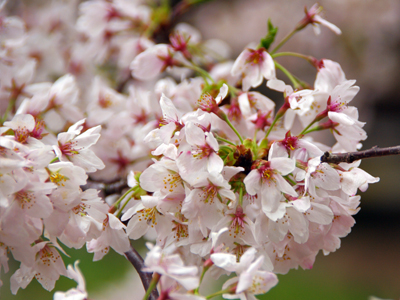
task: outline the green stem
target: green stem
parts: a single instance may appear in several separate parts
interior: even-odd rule
[[[121,196],[112,206],[114,207],[118,207],[118,206],[125,197],[133,191],[135,191],[133,190],[137,187],[136,186],[131,188],[125,193],[123,193],[125,194]]]
[[[234,146],[235,146],[237,145],[232,142],[219,136],[215,134],[214,135],[217,140],[218,140]]]
[[[244,193],[243,188],[241,185],[239,192],[239,205],[242,206],[243,206],[243,191]]]
[[[312,122],[305,128],[303,130],[299,135],[305,135],[310,127],[316,122],[315,120]]]
[[[326,109],[325,110],[318,114],[310,124],[305,128],[303,130],[300,134],[301,135],[305,135],[305,134],[311,126],[315,123],[320,121],[328,115],[328,111],[330,110]]]
[[[203,267],[203,268],[200,278],[199,282],[199,286],[194,290],[194,294],[197,295],[199,294],[199,289],[203,279],[204,279],[205,274],[208,270],[211,267]]]
[[[276,115],[275,118],[272,123],[267,132],[265,136],[265,138],[269,138],[268,137],[273,128],[275,124],[280,118],[280,116],[278,115]]]
[[[298,31],[297,28],[295,29],[283,38],[283,40],[270,52],[271,56],[273,54],[285,44],[294,34]]]
[[[235,87],[226,83],[229,88],[229,91],[232,98],[236,97],[239,93],[239,89],[238,89]]]
[[[4,122],[7,121],[8,115],[12,110],[15,104],[16,98],[17,97],[11,97],[9,100],[9,102],[5,112],[3,116],[0,121],[0,122],[2,126]]]
[[[306,131],[303,130],[303,133],[301,134],[305,135],[310,133],[313,132],[323,130],[328,128],[321,128],[320,126],[316,126],[316,127],[310,129]]]
[[[122,206],[118,211],[116,215],[117,218],[119,218],[122,213],[123,210],[133,197],[131,195],[125,202]]]
[[[208,79],[213,83],[214,83],[214,81],[210,74],[208,72],[201,68],[195,65],[190,65],[184,64],[183,66],[193,70],[199,73],[205,80]]]
[[[275,66],[283,72],[290,80],[294,86],[294,89],[300,88],[302,86],[299,83],[291,73],[285,68],[281,65],[275,61]]]
[[[52,159],[49,164],[51,164],[57,161],[58,160],[60,159],[57,157],[56,157]]]
[[[282,176],[294,186],[297,184],[295,181],[290,178],[289,177],[288,175],[284,176]]]
[[[226,115],[225,114],[224,120],[235,133],[238,137],[241,143],[242,145],[243,143],[243,139],[239,133],[230,121]]]
[[[228,287],[228,288],[214,293],[207,296],[204,298],[209,299],[215,297],[219,295],[221,295],[225,293],[229,293],[232,292],[232,288],[230,287]]]
[[[271,54],[272,58],[275,58],[283,56],[292,56],[301,58],[306,60],[310,62],[312,61],[312,57],[299,53],[295,52],[279,52],[281,53]]]
[[[159,273],[154,273],[151,281],[144,297],[143,296],[143,300],[147,300],[149,297],[152,291],[155,289],[158,282],[161,276]]]

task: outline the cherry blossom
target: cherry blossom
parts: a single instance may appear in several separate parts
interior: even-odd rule
[[[180,284],[187,290],[191,290],[197,287],[199,283],[199,278],[197,275],[198,271],[197,267],[193,266],[185,266],[182,260],[178,254],[173,254],[170,248],[170,253],[166,253],[158,246],[154,246],[150,244],[146,244],[150,249],[145,259],[145,267],[142,271],[149,272],[155,272],[161,275],[169,277],[175,280]]]
[[[79,121],[69,128],[67,132],[58,134],[58,141],[59,145],[58,147],[54,146],[54,149],[59,159],[63,161],[71,160],[75,164],[83,168],[88,172],[93,172],[104,167],[103,162],[94,154],[92,150],[88,149],[90,147],[99,140],[101,127],[97,126],[88,130],[81,134],[85,120]]]
[[[268,80],[275,78],[275,67],[274,62],[272,58],[268,52],[264,48],[254,49],[248,48],[242,52],[236,60],[232,68],[231,72],[232,76],[236,76],[241,75],[243,76],[242,82],[243,86],[243,90],[246,91],[250,89],[250,87],[255,87],[259,86],[262,82],[264,78]]]
[[[82,300],[87,299],[88,294],[87,294],[85,285],[85,281],[83,276],[78,266],[79,261],[75,261],[74,266],[68,264],[67,271],[68,275],[71,279],[75,280],[78,284],[77,288],[73,288],[64,293],[62,292],[56,292],[54,295],[54,300]]]
[[[339,28],[321,17],[322,8],[317,4],[305,11],[306,15],[288,35],[275,46],[272,23],[268,27],[270,33],[255,46],[248,46],[234,59],[226,42],[214,39],[205,41],[197,29],[185,23],[175,23],[175,18],[191,5],[185,1],[173,6],[167,1],[158,4],[126,0],[90,0],[57,3],[39,8],[34,5],[27,6],[20,16],[10,16],[3,0],[0,4],[0,107],[2,124],[0,130],[0,267],[8,273],[9,254],[21,265],[11,278],[12,293],[27,286],[34,277],[49,291],[61,275],[74,279],[79,285],[65,293],[55,292],[54,299],[88,299],[85,283],[76,263],[66,269],[59,252],[68,255],[68,248],[80,249],[85,245],[95,261],[103,258],[112,247],[121,256],[132,250],[130,240],[144,239],[152,241],[141,272],[152,272],[161,299],[204,300],[202,283],[204,276],[217,276],[234,272],[217,293],[228,299],[256,299],[255,295],[265,293],[278,283],[276,274],[295,268],[311,269],[320,250],[326,255],[337,250],[355,222],[353,217],[360,209],[360,197],[356,194],[379,180],[361,169],[360,162],[320,162],[331,152],[357,151],[367,136],[357,108],[349,104],[359,92],[354,80],[347,80],[340,63],[291,52],[276,52],[291,36],[311,24],[318,33],[320,24],[339,34]],[[307,59],[315,69],[316,75],[313,87],[307,85],[300,74],[293,75],[275,59],[286,54]],[[249,91],[260,86],[265,78],[273,96],[269,98],[260,91]],[[275,68],[279,68],[291,83],[287,84]],[[283,101],[282,107],[275,107],[280,96]],[[330,135],[337,141],[326,145]],[[16,3],[15,12],[21,11]]]

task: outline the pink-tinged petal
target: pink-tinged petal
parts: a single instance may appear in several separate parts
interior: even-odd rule
[[[110,239],[110,246],[118,253],[122,255],[124,255],[122,254],[130,249],[130,244],[129,239],[127,235],[123,229],[117,230],[119,231],[113,230],[109,237]]]
[[[211,153],[208,160],[207,167],[208,172],[213,173],[221,173],[223,169],[224,165],[224,163],[221,157],[219,157],[219,155],[215,153]]]
[[[304,196],[306,197],[298,198],[297,200],[290,202],[296,210],[303,213],[307,211],[310,207],[311,205],[310,200],[308,196]]]
[[[154,195],[150,196],[145,195],[141,196],[142,203],[145,208],[152,208],[158,205],[162,198],[160,197],[158,197],[153,194]]]
[[[95,155],[93,151],[85,149],[85,150],[81,151],[80,154],[72,156],[70,159],[76,165],[81,167],[87,172],[94,172],[101,169],[105,168],[105,165],[101,159]]]
[[[201,146],[206,144],[205,140],[206,140],[204,131],[197,126],[192,122],[188,122],[185,126],[185,134],[187,142],[192,146],[197,145]]]
[[[127,210],[121,217],[121,221],[123,222],[129,220],[136,212],[145,208],[142,203],[139,202],[132,207]]]
[[[166,65],[164,61],[159,57],[168,57],[169,53],[168,52],[169,48],[168,45],[163,44],[159,44],[154,46],[147,49],[135,57],[130,66],[130,68],[132,71],[132,76],[141,80],[150,80],[154,78],[161,73]]]
[[[47,231],[48,231],[50,235],[56,236],[60,236],[62,234],[66,227],[69,221],[70,216],[68,212],[61,211],[56,208],[55,208],[52,213],[49,217],[43,220]]]
[[[323,151],[317,147],[317,146],[310,142],[304,139],[299,139],[297,142],[297,146],[300,148],[305,148],[311,157],[321,156],[323,155]]]
[[[181,114],[180,114],[171,100],[163,94],[162,95],[160,99],[160,106],[163,114],[163,118],[169,121],[178,121],[180,118]]]
[[[328,206],[318,203],[312,203],[312,209],[309,210],[306,214],[307,217],[309,221],[324,225],[328,225],[332,223],[333,216],[333,212],[332,211]]]
[[[289,155],[285,147],[280,143],[275,142],[272,145],[269,152],[268,157],[269,160],[272,161],[272,159],[281,157],[286,158],[288,158]]]
[[[295,197],[298,195],[297,193],[291,185],[280,175],[275,175],[274,177],[277,183],[279,190],[284,193],[288,194],[294,197]]]
[[[268,79],[266,80],[274,79],[276,78],[275,65],[274,61],[268,52],[264,51],[263,54],[264,59],[263,60],[261,67],[261,72],[264,78]]]
[[[247,69],[246,75],[243,79],[242,84],[243,85],[242,87],[244,91],[248,91],[250,88],[251,87],[257,87],[262,84],[263,78],[263,77],[258,66],[249,66]]]
[[[138,182],[135,177],[135,175],[132,170],[131,170],[128,175],[127,178],[127,183],[130,188],[132,188],[138,186],[139,183]]]
[[[79,260],[77,260],[76,262],[75,260],[74,266],[68,264],[67,271],[69,278],[73,279],[74,280],[78,283],[77,289],[81,291],[82,292],[86,290],[85,280],[78,266],[79,262]]]
[[[282,157],[276,157],[271,160],[271,167],[279,172],[284,176],[292,172],[295,168],[295,160],[293,159]]]
[[[312,174],[313,179],[314,177],[314,182],[317,187],[320,187],[326,190],[336,190],[340,188],[341,187],[339,175],[337,171],[331,167],[326,163],[322,163],[318,166],[318,170]]]
[[[154,156],[158,156],[162,155],[167,158],[174,160],[176,160],[176,159],[178,155],[178,151],[177,147],[173,144],[168,144],[162,143],[164,144],[159,145],[155,150],[151,152]]]
[[[185,294],[170,292],[168,295],[171,300],[206,300],[206,298],[202,296],[191,294]]]
[[[354,168],[348,172],[344,172],[342,173],[341,182],[341,187],[343,191],[347,194],[351,196],[355,195],[357,192],[357,188],[359,188],[365,184],[367,184],[366,187],[368,187],[368,183],[375,183],[379,181],[380,180],[378,177],[374,177],[369,174],[363,170],[358,168]]]
[[[255,195],[260,189],[261,187],[261,176],[258,170],[252,170],[245,178],[243,181],[243,182],[245,185],[247,193],[251,195]]]
[[[288,223],[287,221],[286,223],[284,219],[280,220],[277,220],[273,222],[270,221],[268,225],[268,236],[271,241],[276,243],[280,242],[284,239],[287,234],[288,230]]]
[[[169,144],[170,141],[176,129],[176,124],[173,122],[170,123],[161,127],[158,132],[159,136],[159,137],[164,144]]]
[[[111,228],[115,230],[120,230],[127,227],[117,218],[117,217],[112,214],[109,213],[108,215],[109,219],[109,223],[110,227]]]
[[[140,238],[145,235],[148,231],[150,227],[147,223],[142,220],[140,220],[137,218],[132,218],[129,222],[126,230],[127,234],[128,235],[130,239],[136,240]]]
[[[219,191],[219,195],[222,197],[224,197],[233,201],[237,200],[236,199],[236,195],[233,191],[229,189],[230,190],[226,189],[222,189],[220,190]]]
[[[313,18],[315,22],[316,22],[328,28],[338,35],[340,35],[342,33],[340,29],[335,25],[329,22],[322,18],[318,15],[315,15]]]
[[[256,252],[257,252],[255,248],[250,248],[241,256],[240,261],[238,267],[237,266],[236,271],[240,273],[248,268],[254,259]]]
[[[274,210],[270,211],[264,210],[263,211],[268,218],[275,222],[280,219],[285,215],[286,211],[286,209],[289,205],[284,202],[280,202],[278,206],[276,206]],[[287,232],[283,233],[286,234],[286,233]]]
[[[214,264],[219,267],[222,268],[227,271],[231,272],[235,271],[237,264],[236,260],[236,256],[231,254],[223,253],[215,253],[210,256],[210,257]]]
[[[290,109],[289,108],[285,114],[284,123],[284,127],[286,130],[290,130],[293,126],[294,121],[296,116],[296,112],[294,110]]]
[[[264,111],[271,111],[275,109],[275,102],[273,101],[269,98],[257,92],[249,92],[248,95],[249,95],[254,99],[256,100],[256,107],[261,110]]]
[[[242,51],[235,61],[233,67],[232,65],[231,74],[233,76],[240,76],[244,70],[244,66],[246,65],[246,62],[250,54],[249,50],[247,49],[246,49]]]
[[[323,66],[319,69],[314,85],[315,90],[318,90],[329,93],[338,85],[346,80],[345,75],[340,65],[336,62],[327,59],[323,59]]]
[[[308,240],[309,234],[308,227],[308,223],[303,213],[299,212],[295,209],[291,209],[287,211],[287,212],[290,219],[289,225],[289,229],[292,234],[294,237],[295,242],[300,243],[300,244],[304,243]]]
[[[253,281],[253,274],[246,272],[240,275],[238,284],[236,288],[236,294],[239,294],[247,290],[252,285]]]
[[[340,124],[342,124],[346,126],[351,126],[355,124],[355,120],[354,120],[348,116],[342,113],[339,113],[330,111],[328,114],[329,119]]]
[[[258,193],[259,197],[261,193],[261,199],[262,209],[264,213],[275,211],[278,207],[283,196],[274,183],[270,184],[271,183],[263,183],[261,187],[261,191]]]
[[[28,267],[23,264],[21,264],[20,268],[11,276],[10,281],[11,286],[11,290],[14,295],[15,295],[21,286],[24,290],[31,281],[35,275],[36,271],[32,268]]]
[[[215,99],[216,103],[219,104],[220,104],[223,99],[227,96],[229,90],[228,86],[224,83],[220,89],[219,93]]]
[[[357,81],[353,80],[348,80],[335,87],[331,94],[332,103],[333,102],[338,102],[346,104],[350,102],[356,95],[359,91],[361,89],[357,86],[351,86]]]
[[[226,166],[223,169],[222,174],[225,180],[229,181],[232,177],[240,172],[244,171],[244,168],[240,167]]]
[[[48,197],[43,194],[39,193],[35,193],[35,202],[37,202],[28,209],[26,209],[26,213],[31,216],[33,217],[42,218],[46,218],[50,216],[53,211],[53,206]]]
[[[35,121],[33,116],[29,114],[18,114],[13,117],[12,121],[4,122],[3,126],[9,127],[15,131],[16,130],[20,127],[23,127],[30,132],[34,130],[35,125]]]
[[[83,128],[83,124],[85,123],[86,119],[82,119],[71,126],[69,128],[67,132],[67,133],[75,135],[79,135]],[[68,139],[72,139],[74,137],[72,137]]]
[[[219,146],[218,142],[214,136],[211,132],[210,132],[206,134],[206,141],[209,146],[215,151],[218,152],[219,150]]]
[[[248,93],[242,93],[238,98],[239,105],[241,113],[245,116],[248,117],[252,114],[249,100],[248,95]]]
[[[76,147],[88,148],[89,147],[96,143],[97,141],[100,137],[101,125],[99,125],[89,129],[80,135],[75,138],[76,143]]]
[[[272,80],[268,80],[267,85],[268,88],[281,92],[285,92],[286,95],[289,95],[293,93],[293,89],[290,85],[286,85],[286,84],[284,81],[276,79],[270,79]]]

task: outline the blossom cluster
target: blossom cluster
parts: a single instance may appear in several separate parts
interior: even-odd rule
[[[356,151],[367,137],[355,107],[349,105],[359,90],[354,80],[348,80],[338,62],[304,56],[317,70],[313,88],[298,79],[277,62],[277,57],[291,53],[275,53],[281,45],[269,50],[277,30],[270,23],[269,34],[258,45],[248,47],[234,60],[230,60],[230,47],[220,40],[203,40],[199,31],[184,22],[170,28],[170,35],[162,36],[172,15],[181,11],[165,4],[150,6],[141,1],[117,0],[91,0],[80,3],[59,1],[40,9],[27,8],[22,17],[6,16],[4,0],[1,7],[0,54],[0,109],[3,114],[0,137],[0,259],[2,268],[7,272],[9,252],[21,265],[11,278],[12,292],[25,288],[34,277],[50,291],[61,274],[75,279],[80,285],[68,293],[84,299],[88,296],[78,267],[66,269],[59,252],[65,253],[59,243],[71,248],[86,247],[98,261],[112,248],[121,255],[130,250],[130,241],[144,237],[151,242],[143,271],[158,273],[160,294],[171,299],[205,299],[197,292],[205,271],[216,277],[234,272],[237,276],[226,281],[221,292],[225,298],[255,299],[254,295],[264,293],[277,284],[277,276],[299,266],[310,270],[320,250],[327,255],[340,247],[340,239],[348,234],[354,224],[353,215],[358,212],[360,201],[357,190],[365,191],[369,184],[379,180],[359,168],[360,162],[332,164],[320,162],[324,151],[343,152]],[[314,5],[297,25],[295,33],[310,24],[317,28],[322,24],[339,35],[340,29],[320,17],[320,6]],[[98,190],[86,188],[90,182],[112,183],[121,179],[128,180],[123,195],[112,195],[102,200]],[[256,90],[264,81],[269,89],[282,93],[283,105],[276,111],[276,103]],[[335,144],[330,147],[318,139],[317,131],[334,134]],[[289,77],[290,85],[277,77],[277,67]],[[65,299],[69,294],[55,293],[55,299]],[[73,12],[79,7],[78,18]]]

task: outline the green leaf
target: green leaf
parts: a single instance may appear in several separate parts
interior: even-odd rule
[[[274,27],[270,19],[268,21],[268,34],[263,38],[262,38],[260,42],[261,46],[268,50],[270,46],[274,41],[278,30],[278,27]]]

